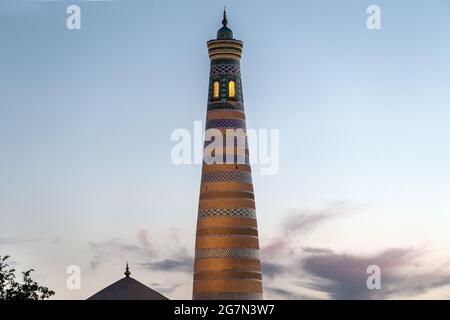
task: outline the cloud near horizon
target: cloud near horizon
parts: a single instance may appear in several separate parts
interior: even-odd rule
[[[387,248],[381,252],[363,255],[336,252],[333,248],[299,246],[297,236],[311,234],[319,227],[333,219],[344,217],[349,211],[356,212],[351,208],[347,211],[345,203],[341,203],[322,210],[312,211],[293,210],[280,225],[279,234],[270,240],[268,245],[262,248],[263,260],[263,269],[265,280],[266,292],[273,298],[285,298],[305,299],[325,294],[331,299],[381,299],[411,297],[426,293],[430,290],[450,285],[450,271],[443,268],[430,272],[418,272],[417,268],[426,257],[428,251],[424,249],[406,248]],[[367,285],[367,279],[370,275],[366,271],[369,265],[378,265],[381,270],[381,290],[368,290]],[[279,286],[284,283],[290,285],[277,289],[275,283]],[[284,257],[289,259],[280,260]]]

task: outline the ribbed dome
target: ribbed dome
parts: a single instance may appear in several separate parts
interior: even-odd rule
[[[233,38],[233,33],[231,29],[227,27],[228,23],[226,12],[226,11],[224,8],[223,18],[222,22],[223,26],[222,28],[218,30],[217,35],[217,39],[225,39],[232,40]]]
[[[225,26],[218,30],[217,35],[217,39],[233,39],[233,33],[231,29]]]
[[[128,276],[127,276],[105,288],[88,298],[88,300],[167,300],[169,299],[136,280]]]

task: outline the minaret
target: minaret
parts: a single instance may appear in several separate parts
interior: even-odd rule
[[[224,163],[203,162],[197,226],[193,294],[193,299],[199,300],[214,299],[250,300],[262,299],[262,282],[258,235],[251,171],[249,163],[247,144],[244,149],[232,148],[224,152]],[[232,30],[228,28],[228,20],[224,10],[223,27],[217,32],[217,39],[208,41],[207,46],[211,62],[206,126],[206,130],[213,129],[219,130],[224,134],[229,129],[241,129],[245,133],[246,128],[240,67],[243,42],[234,39]],[[205,148],[215,140],[205,142]]]

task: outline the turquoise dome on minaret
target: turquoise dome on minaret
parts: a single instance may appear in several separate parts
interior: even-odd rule
[[[222,22],[223,26],[222,28],[218,30],[217,35],[217,39],[228,39],[232,40],[233,38],[233,33],[231,29],[227,27],[228,23],[227,17],[226,15],[226,11],[224,8],[223,18]]]

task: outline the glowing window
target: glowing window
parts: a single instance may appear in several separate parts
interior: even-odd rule
[[[215,81],[213,85],[213,97],[215,98],[219,98],[219,96],[220,86],[218,81]]]
[[[230,81],[229,84],[229,96],[230,98],[234,98],[235,96],[235,83],[234,81]]]

